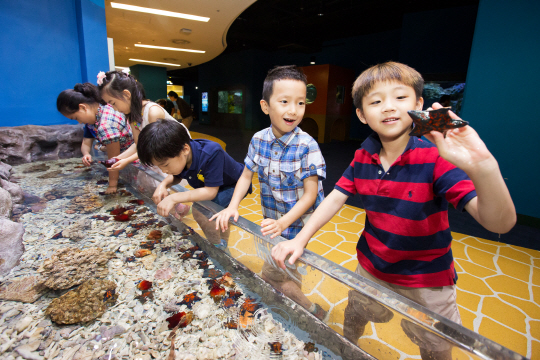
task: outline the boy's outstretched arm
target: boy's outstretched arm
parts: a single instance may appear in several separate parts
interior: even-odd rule
[[[313,235],[333,217],[345,203],[348,197],[348,196],[337,190],[333,190],[318,207],[310,218],[308,222],[296,237],[292,240],[284,241],[273,247],[272,252],[272,256],[273,258],[281,268],[285,269],[284,261],[290,253],[289,263],[292,264],[301,256],[305,247]]]
[[[271,235],[271,238],[274,238],[282,233],[287,228],[302,216],[315,203],[318,193],[318,175],[314,175],[308,177],[303,180],[304,192],[303,194],[290,211],[281,218],[276,220],[268,218],[263,220],[261,224],[262,229],[261,231],[263,235]]]
[[[437,146],[440,156],[465,172],[472,181],[476,189],[477,196],[468,202],[465,208],[478,222],[488,230],[497,233],[505,233],[511,230],[516,222],[516,211],[508,190],[501,173],[497,162],[477,133],[472,127],[466,126],[461,128],[451,130],[447,132],[445,137],[439,132],[434,131],[425,136]],[[442,108],[440,104],[436,103],[432,105],[434,109]],[[450,112],[451,118],[460,119],[456,115]]]
[[[184,192],[178,192],[170,195],[165,198],[158,204],[157,209],[158,214],[162,216],[168,216],[170,212],[177,203],[194,202],[200,201],[211,200],[215,198],[219,190],[219,186],[213,187],[204,186],[206,187],[199,188],[192,190]]]
[[[233,216],[235,222],[238,221],[239,216],[238,209],[240,203],[248,191],[252,181],[253,173],[245,166],[243,171],[240,177],[237,182],[233,195],[228,207],[220,212],[212,216],[209,221],[216,219],[216,229],[218,231],[220,227],[223,232],[227,230],[228,226],[229,219]]]

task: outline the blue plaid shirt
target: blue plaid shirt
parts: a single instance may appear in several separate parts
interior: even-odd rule
[[[250,143],[248,154],[245,159],[245,165],[250,171],[258,173],[260,186],[262,210],[264,218],[279,219],[291,210],[304,193],[304,187],[303,180],[311,176],[318,176],[318,193],[315,203],[304,214],[280,235],[287,239],[293,239],[300,231],[307,222],[311,215],[324,198],[322,181],[326,176],[326,167],[324,159],[317,143],[311,136],[297,127],[292,131],[277,139],[272,131],[272,126],[255,134]]]

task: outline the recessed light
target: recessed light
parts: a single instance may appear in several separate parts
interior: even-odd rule
[[[316,64],[316,63],[312,61],[312,62],[309,63],[311,64]]]
[[[176,48],[170,47],[165,47],[149,45],[139,44],[133,44],[137,47],[141,47],[155,49],[169,50],[176,51],[180,51],[196,53],[205,53],[205,51],[189,49]]]
[[[129,59],[130,61],[139,62],[152,63],[164,65],[177,66],[181,66],[181,65],[169,63],[158,62],[145,60],[137,59]]]
[[[210,18],[187,14],[180,13],[157,9],[150,8],[131,5],[111,2],[111,7],[114,8],[133,11],[153,14],[186,19],[191,20],[206,22],[208,22]]]
[[[198,89],[198,86],[196,86],[195,89]]]

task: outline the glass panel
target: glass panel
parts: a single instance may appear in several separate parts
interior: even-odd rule
[[[283,238],[271,239],[262,235],[259,226],[241,217],[237,223],[229,222],[229,234],[212,234],[213,226],[208,226],[208,219],[223,208],[212,202],[205,201],[193,204],[194,217],[186,217],[182,223],[174,219],[173,223],[179,227],[186,226],[192,227],[198,235],[192,238],[206,251],[226,268],[246,269],[245,276],[258,280],[262,278],[275,289],[260,296],[268,304],[273,314],[291,326],[307,332],[320,348],[324,348],[345,360],[368,357],[365,352],[378,359],[391,359],[423,356],[435,358],[472,359],[524,359],[522,356],[447,319],[440,316],[402,296],[338,265],[308,250],[302,256],[294,265],[289,265],[286,271],[276,267],[270,255],[272,247]],[[130,166],[122,173],[122,177],[146,195],[152,196],[151,182],[160,177],[152,171],[143,172]],[[219,235],[228,243],[220,249],[211,245],[219,242]],[[304,318],[298,314],[303,307],[303,314],[310,312],[316,314]],[[181,186],[177,185],[172,187],[176,191],[188,191]],[[259,282],[252,289],[264,289]],[[420,346],[429,352],[421,355]],[[347,341],[359,337],[358,341]]]

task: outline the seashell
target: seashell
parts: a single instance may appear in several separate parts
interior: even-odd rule
[[[20,333],[24,330],[32,323],[33,319],[32,317],[28,316],[26,316],[21,320],[17,322],[17,324],[15,328],[16,329],[18,333]]]
[[[144,249],[139,249],[134,252],[134,256],[138,258],[144,257],[150,255],[152,252],[150,250]]]
[[[173,272],[171,268],[165,268],[157,270],[154,276],[155,279],[164,280],[168,280],[173,277]]]
[[[148,270],[152,270],[153,268],[153,264],[157,257],[157,255],[155,254],[150,254],[150,255],[141,259],[141,261],[146,269]]]

